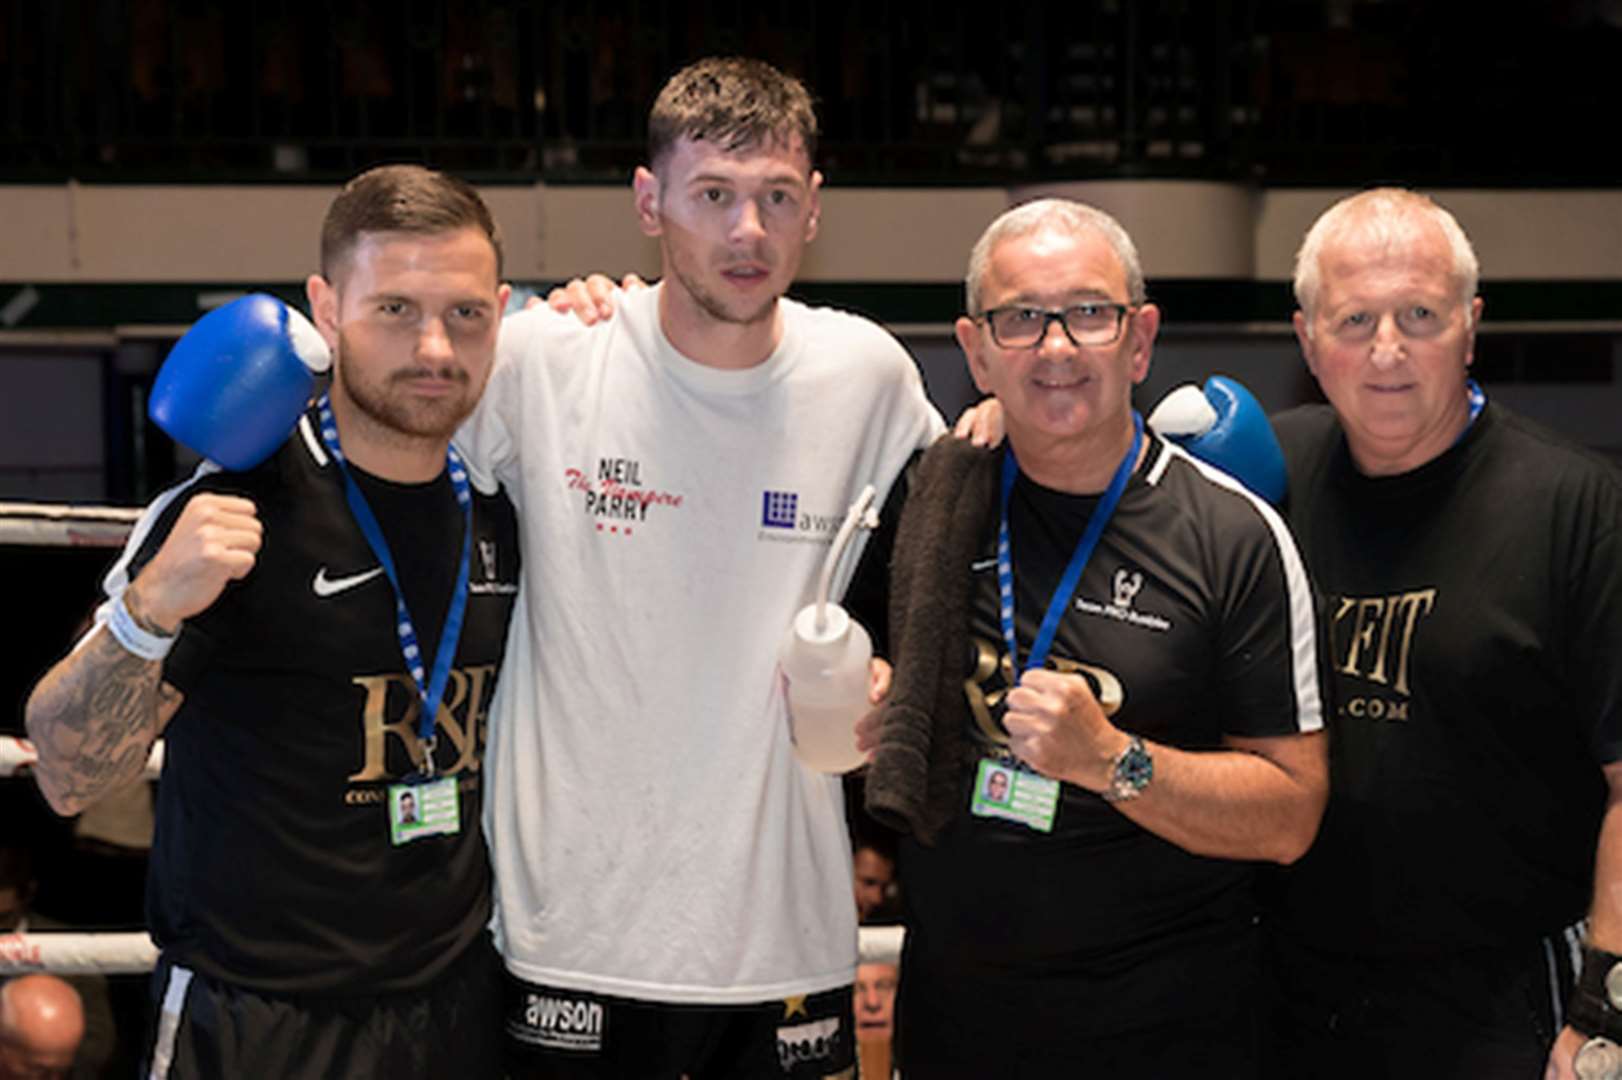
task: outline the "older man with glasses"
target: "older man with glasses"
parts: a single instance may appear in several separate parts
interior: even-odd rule
[[[1255,863],[1294,861],[1311,844],[1328,790],[1311,590],[1293,542],[1275,511],[1229,478],[1144,430],[1130,391],[1146,376],[1161,315],[1147,299],[1134,244],[1114,218],[1084,204],[1046,199],[1011,210],[989,226],[972,253],[967,278],[968,313],[955,326],[977,386],[1001,401],[1008,440],[1000,452],[943,439],[918,463],[895,544],[890,634],[896,667],[893,695],[876,723],[864,724],[863,744],[878,743],[868,789],[870,810],[906,829],[899,866],[910,919],[897,1017],[901,1059],[908,1080],[980,1077],[1254,1075],[1257,962],[1252,891]],[[999,771],[1009,779],[1001,799],[987,797]]]

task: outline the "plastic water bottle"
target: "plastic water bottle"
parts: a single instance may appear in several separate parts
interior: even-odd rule
[[[801,609],[793,619],[780,648],[780,668],[786,677],[792,739],[798,756],[807,766],[825,773],[845,773],[859,766],[865,761],[855,744],[855,725],[868,709],[869,663],[873,652],[868,632],[841,607],[826,600],[834,573],[857,527],[876,528],[877,516],[871,507],[876,491],[869,484],[850,508],[825,561],[816,602]]]
[[[873,653],[868,632],[839,605],[829,604],[823,609],[814,603],[802,609],[794,619],[781,649],[780,663],[787,678],[791,728],[797,755],[811,768],[828,773],[844,773],[861,765],[865,756],[856,749],[854,725],[868,709],[869,662]],[[819,627],[819,608],[827,614]]]

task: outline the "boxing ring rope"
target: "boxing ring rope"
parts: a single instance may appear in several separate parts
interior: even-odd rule
[[[49,932],[0,934],[0,981],[13,975],[41,971],[61,975],[102,974],[100,975],[148,973],[156,963],[158,950],[145,932],[115,932],[93,933],[47,931]],[[898,963],[904,931],[900,926],[860,927],[859,951],[862,963]]]
[[[0,502],[0,544],[55,546],[121,547],[141,514],[141,510],[109,507],[35,503]]]
[[[18,974],[45,972],[60,975],[106,975],[147,973],[155,966],[158,950],[146,932],[110,932],[96,933],[48,931],[38,933],[0,934],[0,980]]]
[[[905,933],[904,926],[867,926],[859,927],[859,963],[874,963],[899,964]]]
[[[12,777],[25,773],[38,759],[38,754],[31,742],[17,737],[0,735],[0,778]],[[156,780],[161,772],[164,758],[164,744],[160,739],[152,747],[143,774],[143,779]]]

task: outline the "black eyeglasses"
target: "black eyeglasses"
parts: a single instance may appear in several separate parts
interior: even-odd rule
[[[1086,302],[1058,310],[1019,306],[1006,306],[989,310],[974,318],[989,325],[994,343],[1006,348],[1025,348],[1039,345],[1046,335],[1049,323],[1057,321],[1071,342],[1078,347],[1101,347],[1113,344],[1120,338],[1126,314],[1134,309],[1134,305],[1109,302]]]

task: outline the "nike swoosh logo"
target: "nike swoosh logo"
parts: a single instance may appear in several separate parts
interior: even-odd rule
[[[998,563],[996,556],[991,558],[974,561],[970,566],[971,572],[979,572],[996,567]]]
[[[367,571],[341,578],[327,578],[326,566],[319,569],[312,582],[313,590],[318,597],[327,598],[360,585],[384,573],[383,567],[378,566]]]

